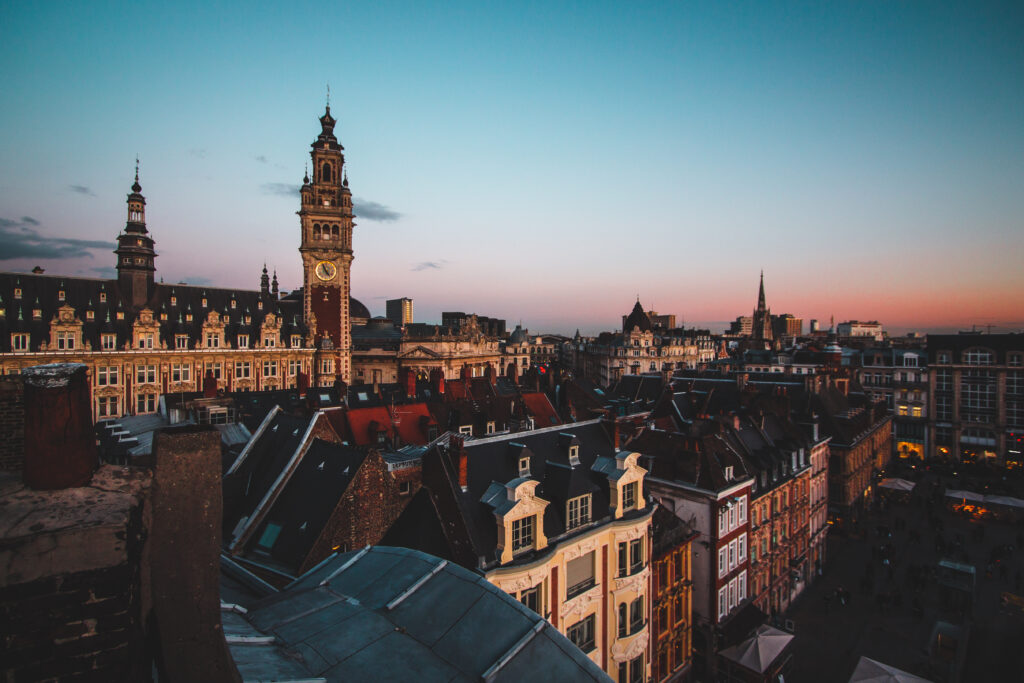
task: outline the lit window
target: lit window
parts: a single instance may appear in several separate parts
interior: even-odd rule
[[[59,290],[58,295],[58,300],[61,301],[65,301],[66,297],[65,292],[64,290]]]
[[[107,300],[107,296],[105,292],[100,292],[99,297],[99,301],[104,304]]]
[[[530,516],[512,521],[512,548],[514,552],[532,548],[534,541],[534,534],[535,516]]]
[[[171,382],[189,382],[191,379],[191,364],[176,363],[172,363],[171,368]]]
[[[518,471],[519,477],[529,477],[531,473],[530,470],[530,461],[529,457],[521,457],[518,462]]]
[[[264,377],[276,377],[278,373],[278,362],[275,360],[263,361],[263,373]]]

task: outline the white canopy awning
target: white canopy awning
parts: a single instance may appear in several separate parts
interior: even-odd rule
[[[913,490],[916,485],[914,482],[899,478],[888,478],[883,480],[879,483],[879,487],[900,491],[908,492]]]
[[[790,642],[794,636],[767,625],[761,625],[755,632],[753,636],[735,646],[726,649],[721,652],[722,656],[736,662],[745,668],[760,673],[765,672]]]
[[[862,656],[859,660],[857,666],[848,683],[932,683],[928,680],[869,658]]]
[[[983,495],[969,491],[963,490],[948,490],[945,495],[950,498],[965,500],[972,503],[983,503],[985,499]]]

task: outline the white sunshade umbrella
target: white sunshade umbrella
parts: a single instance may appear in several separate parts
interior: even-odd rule
[[[848,683],[932,683],[927,679],[922,678],[897,668],[866,657],[861,656],[851,678]]]

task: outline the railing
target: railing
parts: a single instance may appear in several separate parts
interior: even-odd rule
[[[567,599],[570,599],[587,591],[595,585],[595,580],[592,576],[582,581],[567,588]]]

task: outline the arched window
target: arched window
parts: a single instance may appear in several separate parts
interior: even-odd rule
[[[317,240],[321,239],[321,226],[318,224],[313,224],[313,240]]]
[[[331,182],[331,167],[329,163],[325,162],[322,167],[321,180],[324,182]]]
[[[618,637],[625,637],[628,633],[628,611],[627,604],[623,602],[619,604],[618,615]]]

